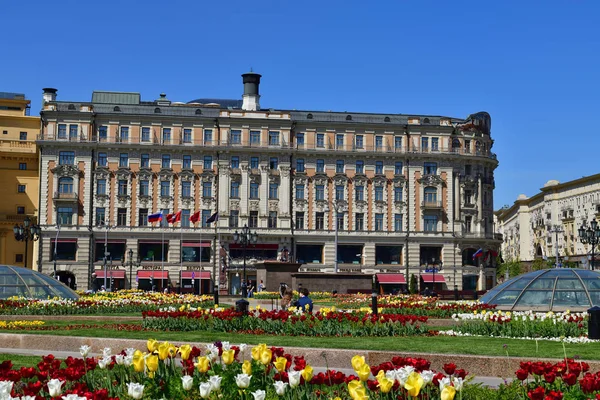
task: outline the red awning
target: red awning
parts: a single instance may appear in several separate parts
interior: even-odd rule
[[[140,279],[169,279],[169,271],[154,270],[138,270],[137,273],[137,278]]]
[[[181,279],[192,279],[192,274],[194,274],[194,279],[203,279],[210,280],[211,278],[211,273],[208,271],[181,271]]]
[[[377,278],[380,284],[406,284],[406,282],[404,274],[394,274],[388,273],[390,274],[377,274]]]
[[[435,276],[435,282],[434,281],[434,275],[433,273],[430,273],[426,274],[421,274],[421,279],[426,283],[444,283],[446,282],[443,275],[441,274],[436,273]]]
[[[108,270],[107,273],[107,278],[110,279],[111,277],[115,279],[125,279],[125,270]],[[104,278],[104,270],[102,269],[101,269],[93,271],[96,273],[96,278]]]
[[[248,245],[247,249],[250,250],[278,250],[279,246],[278,244],[253,244],[249,245]],[[229,246],[230,249],[243,249],[243,245],[241,244],[231,243]]]
[[[193,247],[195,248],[200,247],[200,242],[183,242],[183,247]],[[211,247],[211,243],[209,242],[202,242],[201,248],[202,247]]]

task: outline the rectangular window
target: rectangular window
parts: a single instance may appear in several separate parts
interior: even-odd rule
[[[203,141],[204,145],[211,145],[213,140],[213,133],[212,129],[205,129],[204,132],[204,136]]]
[[[69,126],[69,139],[72,140],[76,140],[78,136],[78,125],[72,124],[70,125]]]
[[[21,214],[19,215],[25,214],[25,207],[23,206],[17,206],[17,214]]]
[[[296,133],[296,142],[298,146],[303,146],[305,143],[305,134],[302,132],[298,132],[300,133]]]
[[[324,185],[316,185],[315,200],[324,200],[325,196],[324,191]]]
[[[164,168],[171,168],[171,158],[169,154],[163,154],[162,157],[161,167]]]
[[[212,197],[212,183],[210,182],[203,182],[202,193],[202,194],[204,198],[208,198]]]
[[[107,126],[100,126],[98,130],[99,141],[103,142],[107,141],[108,135],[108,131]]]
[[[383,174],[383,161],[376,161],[375,172],[375,173],[380,175]]]
[[[258,169],[259,167],[259,157],[251,157],[250,162],[250,168],[253,169]]]
[[[27,164],[25,163],[19,163],[19,170],[27,170]]]
[[[128,194],[128,184],[127,180],[119,180],[118,183],[118,195],[125,196]]]
[[[231,168],[239,168],[240,166],[240,161],[239,156],[232,156],[231,159]]]
[[[437,216],[435,215],[425,215],[424,218],[424,231],[429,232],[436,232],[437,230]]]
[[[140,167],[143,168],[149,168],[149,165],[150,161],[149,154],[141,154],[140,159]]]
[[[472,166],[470,164],[466,164],[465,167],[465,175],[470,176],[472,173]]]
[[[147,226],[148,224],[148,219],[147,221],[148,215],[148,209],[146,208],[141,208],[140,210],[139,208],[138,219],[138,226]]]
[[[180,221],[181,227],[190,227],[190,220],[189,222],[190,214],[190,210],[188,209],[182,209],[181,212],[181,223]]]
[[[276,183],[270,183],[269,186],[269,199],[278,199],[278,189],[279,185]]]
[[[260,131],[250,131],[250,144],[259,145],[260,145]]]
[[[316,213],[315,224],[315,229],[318,230],[324,230],[324,212],[318,212]]]
[[[296,199],[304,199],[305,197],[305,185],[303,184],[296,184]]]
[[[170,185],[171,185],[170,181],[161,181],[160,184],[160,196],[163,197],[169,197],[170,195]]]
[[[336,173],[344,173],[344,160],[337,160],[336,163]]]
[[[59,239],[59,242],[55,242],[55,239],[51,239],[51,246],[50,250],[51,254],[51,260],[60,260],[75,261],[77,252],[77,242],[61,242]]]
[[[403,171],[403,163],[401,162],[395,162],[395,167],[394,171],[395,175],[402,175]]]
[[[394,141],[395,150],[396,149],[401,149],[402,147],[402,137],[400,136],[395,136]]]
[[[57,223],[60,225],[72,225],[73,208],[69,207],[58,207],[57,210]]]
[[[96,225],[98,226],[106,223],[106,216],[105,209],[104,207],[96,207]]]
[[[375,189],[374,193],[375,197],[375,201],[383,201],[383,186],[376,186]]]
[[[258,199],[259,197],[259,184],[256,182],[251,182],[250,187],[250,198],[253,199]]]
[[[183,143],[192,143],[192,129],[187,128],[183,130]]]
[[[361,186],[355,186],[355,200],[358,201],[363,201],[364,199],[364,186],[360,185]]]
[[[141,142],[150,142],[150,128],[148,127],[142,127],[141,132]]]
[[[106,179],[98,179],[97,182],[97,192],[95,192],[99,195],[106,195]]]
[[[26,193],[26,185],[20,184],[19,184],[17,189],[18,193]]]
[[[472,141],[468,140],[466,140],[464,141],[465,153],[470,153],[470,149],[471,147],[470,142]]]
[[[295,228],[300,230],[304,229],[305,224],[304,221],[304,212],[296,212],[295,224]]]
[[[343,149],[344,143],[344,135],[342,134],[337,134],[336,137],[336,149]]]
[[[278,169],[278,158],[276,157],[271,157],[269,163],[269,168],[272,170],[274,170]]]
[[[191,169],[192,160],[191,155],[184,155],[183,157],[182,168],[185,169]]]
[[[323,148],[324,146],[324,134],[321,133],[317,133],[316,136],[316,147],[319,148]]]
[[[206,170],[210,170],[213,168],[212,163],[213,165],[213,161],[212,156],[204,156],[203,163],[203,169]]]
[[[59,124],[58,127],[58,138],[61,139],[66,139],[67,137],[67,125],[65,124]]]
[[[376,150],[381,150],[383,147],[383,136],[376,136],[375,139],[375,144]]]
[[[251,228],[257,228],[258,226],[258,211],[250,211],[249,219],[248,222],[248,226]]]
[[[344,200],[345,195],[344,197],[345,192],[344,187],[343,185],[336,185],[335,190],[335,199],[338,200]]]
[[[403,191],[402,187],[394,187],[394,201],[397,202],[401,202],[402,200],[403,195]]]
[[[424,202],[432,204],[437,202],[437,189],[433,187],[426,187],[424,190]]]
[[[402,214],[395,214],[394,217],[394,231],[398,232],[402,231]]]
[[[232,210],[230,211],[229,220],[229,227],[232,228],[237,228],[239,224],[239,210]]]
[[[233,144],[241,144],[241,130],[231,130],[230,135],[230,143]]]
[[[376,213],[375,216],[375,231],[383,231],[384,227],[384,214],[382,213]]]
[[[324,159],[317,159],[316,166],[316,172],[319,173],[324,173]]]
[[[356,163],[356,174],[364,174],[364,161],[360,160],[357,160]]]
[[[27,140],[27,132],[20,132],[19,138],[22,142],[23,141]]]
[[[356,213],[355,216],[355,230],[359,231],[363,231],[364,229],[364,214],[362,213]]]
[[[211,214],[211,210],[202,210],[201,217],[201,226],[204,227],[209,227],[209,225],[206,221],[210,218]]]
[[[126,226],[127,224],[127,208],[118,208],[117,217],[117,226]]]
[[[120,153],[119,163],[119,167],[127,168],[128,166],[128,153]]]
[[[304,159],[297,159],[296,162],[296,172],[305,172],[305,164]]]
[[[191,186],[191,182],[189,181],[182,181],[181,183],[182,193],[182,197],[185,198],[190,198],[192,197]]]
[[[162,133],[162,143],[165,144],[170,144],[171,142],[171,128],[163,128]]]
[[[233,198],[238,198],[240,197],[239,190],[240,185],[239,182],[235,181],[232,181],[230,185],[230,197]]]
[[[75,153],[74,151],[60,151],[59,154],[59,165],[74,165],[74,161]]]
[[[363,135],[356,135],[355,138],[355,145],[356,149],[363,149],[364,147],[364,139]]]
[[[106,167],[107,165],[107,153],[101,152],[102,153],[98,153],[98,166],[101,167]]]
[[[59,194],[60,193],[73,193],[73,179],[68,177],[62,177],[64,178],[59,178],[58,183]]]
[[[427,175],[433,175],[437,174],[437,163],[427,162],[425,163],[424,164],[424,174]]]
[[[275,211],[271,211],[269,212],[268,221],[268,228],[277,228],[277,212]]]
[[[139,195],[142,196],[149,196],[149,181],[147,180],[140,180],[139,191]]]
[[[24,262],[24,255],[22,254],[15,254],[15,264],[20,264]]]
[[[280,134],[279,132],[275,131],[269,131],[269,145],[273,145],[278,146],[280,142],[279,138]]]
[[[437,138],[432,138],[431,141],[431,147],[432,151],[439,151],[439,139]]]
[[[471,233],[472,231],[472,217],[470,216],[466,216],[465,219],[465,232],[467,233]]]
[[[428,143],[429,143],[429,139],[426,137],[422,137],[421,140],[421,150],[423,151],[427,151],[429,146]]]
[[[120,130],[120,141],[123,142],[124,142],[128,141],[129,137],[129,127],[121,127]]]
[[[344,213],[337,213],[336,221],[338,230],[344,230]]]

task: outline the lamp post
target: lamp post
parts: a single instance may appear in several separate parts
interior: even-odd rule
[[[132,287],[132,278],[133,260],[133,251],[130,247],[129,251],[128,249],[129,261],[130,272],[129,277],[129,288],[131,291]]]
[[[17,241],[25,241],[24,267],[27,268],[28,244],[29,241],[37,241],[41,233],[41,229],[39,225],[35,224],[32,225],[29,217],[26,217],[24,220],[22,225],[14,225],[13,230],[14,236]],[[56,276],[56,270],[55,273]]]
[[[236,230],[233,236],[234,242],[242,245],[243,251],[243,279],[241,287],[242,289],[242,298],[247,298],[246,265],[246,256],[247,248],[249,244],[254,244],[258,241],[258,237],[257,232],[251,233],[249,228],[245,224],[240,233]]]
[[[600,229],[598,223],[595,219],[590,222],[589,227],[588,227],[585,220],[578,231],[579,238],[582,244],[587,244],[591,245],[591,269],[594,270],[595,254],[595,250],[596,246],[600,243]]]
[[[555,248],[555,268],[559,268],[560,265],[559,260],[558,233],[563,233],[564,231],[560,225],[555,225],[547,232],[550,234],[555,233],[555,240],[554,244]]]

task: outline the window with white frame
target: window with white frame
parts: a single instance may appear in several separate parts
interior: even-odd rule
[[[279,145],[280,141],[280,132],[276,131],[269,131],[269,145],[275,146]]]
[[[325,189],[324,185],[316,185],[315,188],[315,200],[324,200],[325,198]]]
[[[355,200],[358,201],[363,201],[364,199],[364,186],[362,185],[357,185],[359,186],[355,186]]]
[[[384,214],[382,213],[376,213],[375,216],[375,231],[383,231],[384,227]]]

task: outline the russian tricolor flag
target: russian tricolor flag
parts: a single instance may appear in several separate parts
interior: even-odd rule
[[[483,249],[481,248],[477,250],[473,255],[473,259],[480,257],[483,255]]]
[[[161,221],[163,216],[162,212],[159,212],[154,214],[148,215],[148,222],[152,223],[155,222]]]

